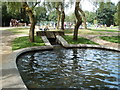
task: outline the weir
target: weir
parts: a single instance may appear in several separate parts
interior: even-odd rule
[[[49,41],[51,44],[51,45],[55,45],[59,44],[57,38],[56,37],[57,35],[62,36],[64,36],[65,35],[63,31],[38,31],[37,30],[36,35],[41,37],[46,36],[46,37]]]

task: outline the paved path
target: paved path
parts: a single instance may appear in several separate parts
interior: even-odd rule
[[[2,55],[2,62],[4,62],[5,64],[6,60],[6,56],[8,56],[11,52],[12,54],[12,50],[11,43],[16,37],[25,36],[27,35],[16,35],[9,31],[5,30],[1,30],[0,33],[2,33],[2,36],[0,36],[1,45],[2,47],[0,51]],[[7,60],[7,62],[8,62],[8,61]]]
[[[5,30],[10,29],[21,28],[31,28],[28,26],[24,27],[26,26],[21,26],[19,27],[0,27],[0,30]]]
[[[0,38],[0,47],[1,45],[0,50],[0,57],[1,55],[0,59],[0,63],[2,67],[0,67],[0,72],[2,72],[2,78],[1,76],[2,80],[0,80],[0,85],[3,85],[1,86],[0,87],[8,88],[7,87],[11,88],[9,87],[20,87],[21,84],[20,83],[20,81],[17,81],[15,78],[17,77],[16,72],[13,65],[11,64],[13,64],[12,61],[11,57],[13,57],[11,55],[13,51],[12,50],[11,43],[13,39],[14,41],[14,38],[22,36],[27,36],[25,35],[16,35],[11,32],[7,30],[0,30],[0,35],[1,33]],[[12,81],[13,79],[12,84],[8,83],[11,82],[11,79]],[[15,83],[18,82],[19,83],[19,84]]]
[[[109,34],[118,35],[120,32],[111,32],[101,31],[96,31],[96,32],[105,34],[103,33],[105,33],[109,35]]]

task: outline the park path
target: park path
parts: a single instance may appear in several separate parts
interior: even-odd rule
[[[19,79],[15,79],[18,77],[16,73],[16,69],[15,71],[13,63],[12,61],[14,60],[10,57],[12,57],[12,53],[13,53],[12,49],[12,45],[11,43],[16,37],[27,36],[25,35],[16,35],[10,31],[6,30],[0,30],[0,67],[1,65],[0,70],[0,74],[1,74],[0,78],[3,80],[0,80],[0,88],[3,87],[1,88],[6,88],[10,87],[8,88],[13,87],[11,88],[19,86],[18,87],[22,86],[21,85]],[[9,83],[12,82],[12,84]]]
[[[9,54],[12,53],[12,49],[11,44],[12,46],[11,42],[17,37],[26,36],[25,34],[23,35],[20,34],[18,35],[15,34],[10,31],[6,30],[0,30],[1,35],[0,36],[1,47],[0,51],[2,56],[2,63],[4,63],[8,62],[6,59]]]

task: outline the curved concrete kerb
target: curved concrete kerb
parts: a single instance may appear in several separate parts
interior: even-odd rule
[[[62,44],[63,47],[68,48],[78,48],[76,47],[81,48],[79,47],[84,48],[90,48],[103,49],[115,51],[119,51],[120,53],[120,49],[118,48],[108,47],[101,45],[97,45],[83,44],[68,44],[68,43],[62,36],[58,35],[56,37],[58,41]]]
[[[27,88],[22,79],[19,73],[16,62],[17,62],[17,57],[21,54],[25,52],[31,51],[42,50],[50,50],[54,48],[50,46],[37,46],[35,47],[31,47],[20,49],[15,51],[11,54],[10,55],[9,57],[8,55],[8,59],[10,59],[10,62],[5,65],[3,65],[4,69],[2,69],[2,89],[8,88],[12,88],[13,90],[16,89],[23,90],[27,90]]]
[[[52,50],[54,48],[50,46],[36,46],[36,47],[28,47],[28,48],[20,49],[20,50],[17,50],[14,53],[17,53],[15,54],[15,64],[16,64],[17,61],[17,57],[22,54],[21,54],[29,51],[36,51],[36,50]],[[15,65],[17,69],[17,65]],[[18,76],[21,77],[21,76]],[[18,69],[17,70],[18,70]],[[25,84],[24,85],[25,85]],[[26,88],[26,87],[25,87]]]

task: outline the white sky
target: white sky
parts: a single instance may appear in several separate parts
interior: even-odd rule
[[[81,1],[82,5],[82,8],[85,12],[85,10],[90,11],[94,11],[94,6],[91,4],[93,3],[91,3],[87,0],[83,0],[85,1]],[[66,14],[68,15],[72,13],[74,10],[74,6],[66,10]],[[117,4],[119,0],[111,0],[111,2],[115,3],[116,4]]]

